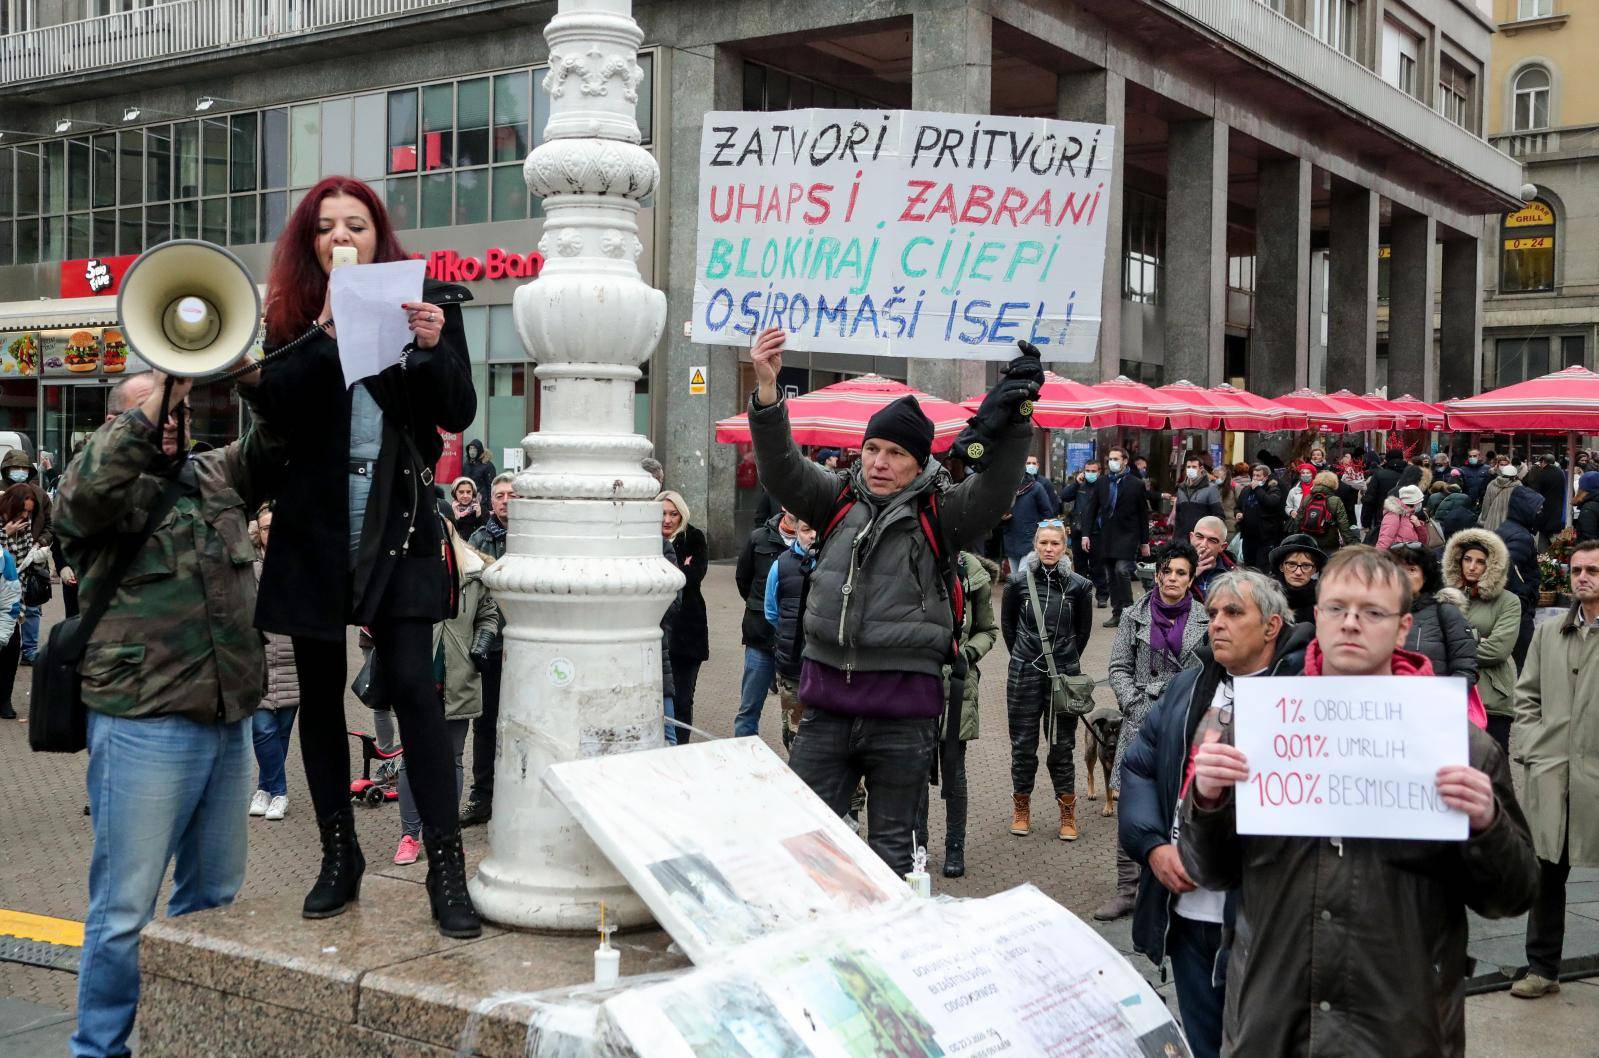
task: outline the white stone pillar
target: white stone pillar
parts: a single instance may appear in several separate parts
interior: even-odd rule
[[[544,140],[527,158],[524,176],[546,211],[542,275],[516,292],[514,317],[541,391],[541,428],[524,439],[526,467],[517,477],[506,554],[484,577],[507,619],[489,854],[470,883],[471,895],[485,919],[526,928],[593,930],[603,899],[609,921],[624,926],[649,922],[647,908],[541,782],[548,766],[561,761],[658,747],[663,743],[660,618],[683,578],[663,557],[655,481],[639,465],[652,446],[633,432],[635,383],[662,334],[666,297],[643,282],[637,269],[639,201],[656,188],[660,170],[642,146],[634,110],[643,73],[635,58],[643,35],[631,15],[631,0],[563,0],[547,28],[551,113]]]

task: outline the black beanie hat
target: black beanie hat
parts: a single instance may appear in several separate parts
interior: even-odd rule
[[[877,438],[896,444],[912,455],[921,466],[925,466],[930,455],[935,430],[933,422],[923,412],[914,396],[906,395],[883,408],[870,418],[862,440]]]

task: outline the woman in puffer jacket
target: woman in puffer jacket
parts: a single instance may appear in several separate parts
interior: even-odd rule
[[[1412,626],[1402,645],[1404,649],[1429,657],[1435,675],[1464,677],[1472,686],[1478,682],[1477,645],[1463,612],[1467,601],[1459,591],[1445,587],[1437,557],[1425,543],[1412,541],[1394,545],[1390,550],[1404,564],[1412,589]]]
[[[483,713],[480,666],[486,664],[495,639],[504,627],[501,613],[480,577],[491,563],[487,557],[468,546],[452,525],[446,524],[446,538],[454,553],[458,579],[459,603],[455,616],[433,626],[434,673],[442,688],[446,726],[452,742],[458,803],[464,782],[463,755],[471,721]],[[402,835],[393,860],[398,865],[413,864],[421,852],[422,819],[416,807],[405,768],[402,763],[399,783]]]
[[[261,703],[252,718],[254,750],[258,766],[258,787],[251,801],[249,815],[271,821],[283,820],[287,810],[285,766],[299,702],[299,685],[291,636],[263,632],[266,667],[266,687]],[[254,565],[255,578],[259,584],[264,556],[269,543],[272,511],[270,506],[261,508],[251,526],[252,540],[259,556]]]
[[[1425,542],[1428,536],[1425,516],[1422,510],[1424,494],[1418,486],[1407,484],[1385,499],[1377,544],[1379,550],[1386,550],[1396,544],[1410,542]]]
[[[1465,618],[1476,636],[1477,686],[1488,716],[1487,732],[1497,740],[1508,755],[1508,742],[1514,714],[1516,667],[1512,654],[1519,634],[1521,601],[1506,589],[1510,561],[1507,547],[1496,533],[1472,527],[1450,537],[1445,549],[1443,563],[1443,579],[1448,588],[1460,592],[1465,602]]]

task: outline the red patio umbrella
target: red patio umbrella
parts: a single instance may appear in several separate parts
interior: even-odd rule
[[[1415,410],[1421,417],[1423,421],[1423,428],[1432,430],[1444,429],[1447,420],[1445,411],[1442,406],[1425,402],[1407,393],[1397,398],[1393,398],[1391,402],[1399,406]]]
[[[1225,416],[1227,429],[1269,432],[1290,429],[1296,430],[1308,428],[1308,416],[1302,411],[1284,406],[1272,400],[1235,387],[1227,382],[1211,387],[1209,391],[1229,406]]]
[[[1275,402],[1305,412],[1311,426],[1333,432],[1342,432],[1384,429],[1393,417],[1304,387],[1291,393],[1275,398]]]
[[[1373,394],[1359,395],[1345,388],[1329,394],[1330,398],[1368,410],[1386,417],[1381,429],[1395,429],[1399,430],[1418,429],[1424,425],[1425,417],[1413,409],[1400,406],[1384,397]]]
[[[1223,413],[1229,406],[1229,402],[1203,387],[1184,379],[1156,388],[1155,392],[1162,400],[1154,409],[1167,415],[1172,429],[1194,429],[1217,430],[1223,429]]]
[[[802,445],[860,447],[867,422],[877,411],[906,395],[914,396],[935,427],[933,452],[947,450],[973,413],[960,405],[917,391],[906,385],[874,374],[868,374],[846,380],[788,400],[789,421],[795,442]],[[751,439],[746,413],[721,420],[716,424],[716,440],[721,443],[747,442]]]
[[[1036,425],[1050,429],[1111,428],[1119,427],[1144,428],[1159,428],[1163,420],[1151,413],[1145,404],[1125,396],[1119,397],[1107,394],[1088,384],[1068,379],[1053,372],[1045,372],[1045,381],[1034,404],[1033,419]],[[962,402],[963,407],[974,413],[981,404],[982,397],[974,397]]]
[[[1445,407],[1449,429],[1468,431],[1525,431],[1599,433],[1599,374],[1579,365],[1475,396],[1451,401]]]
[[[1096,384],[1094,389],[1119,401],[1126,401],[1143,407],[1150,420],[1147,429],[1160,429],[1169,422],[1171,429],[1211,429],[1210,423],[1217,417],[1213,411],[1195,410],[1185,406],[1182,400],[1162,393],[1144,384],[1121,375],[1114,379]]]

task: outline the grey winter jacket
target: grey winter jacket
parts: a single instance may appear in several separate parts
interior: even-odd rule
[[[931,458],[912,484],[890,497],[874,497],[868,490],[857,465],[846,471],[829,470],[805,458],[793,441],[785,401],[761,408],[750,400],[749,422],[760,481],[774,498],[797,517],[820,529],[827,525],[847,484],[853,505],[826,540],[812,576],[805,616],[805,658],[839,670],[906,672],[941,676],[952,638],[952,612],[945,586],[918,521],[921,497],[936,490],[940,493],[940,524],[949,554],[978,547],[1008,509],[1020,482],[1032,432],[1031,423],[1018,423],[993,447],[989,468],[953,486],[941,465]]]
[[[1207,477],[1203,476],[1192,490],[1185,484],[1179,486],[1176,493],[1173,527],[1173,539],[1186,541],[1200,519],[1209,516],[1224,517],[1224,508],[1219,487]]]
[[[1465,597],[1453,589],[1445,588],[1436,595],[1426,592],[1416,593],[1411,610],[1413,623],[1403,645],[1404,649],[1423,654],[1430,659],[1435,675],[1464,677],[1471,685],[1478,680],[1477,643],[1463,612]]]
[[[292,637],[275,633],[262,633],[264,640],[266,687],[259,708],[272,710],[297,708],[299,704],[299,686]],[[258,583],[262,564],[258,559],[255,564],[255,575]]]

